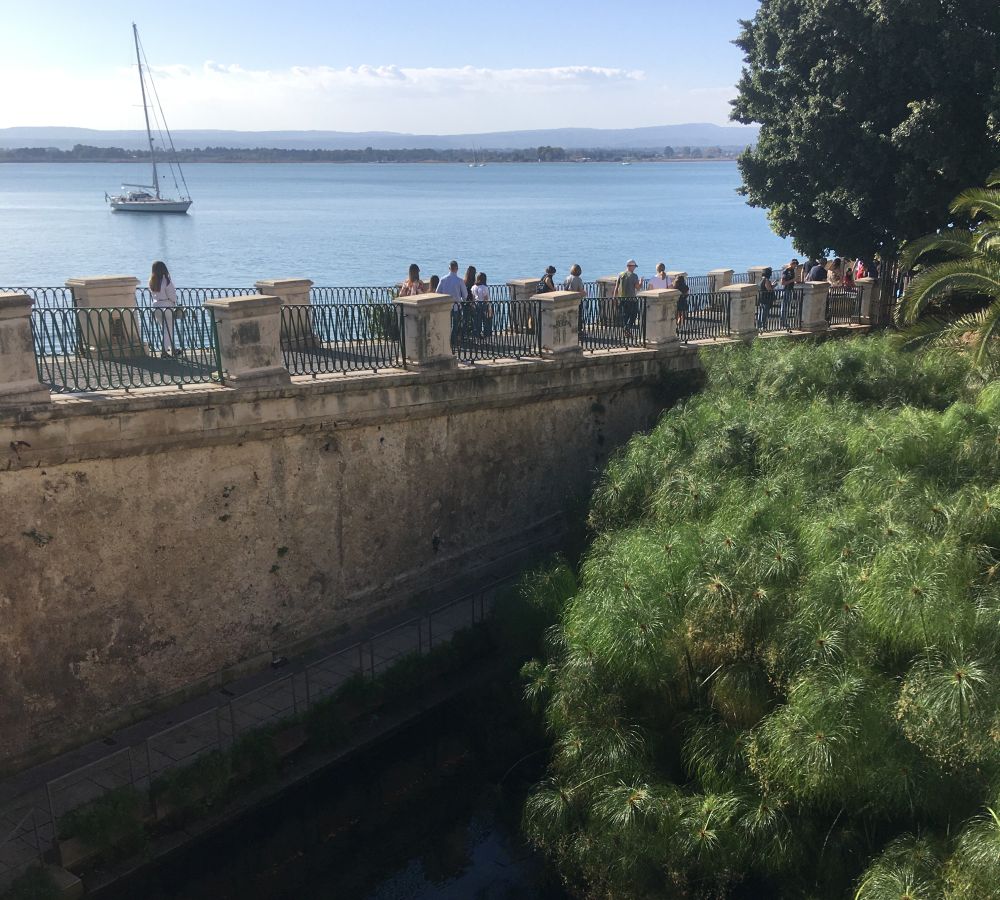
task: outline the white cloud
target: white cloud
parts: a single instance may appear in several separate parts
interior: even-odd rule
[[[672,121],[726,121],[728,95],[721,89],[671,91],[639,70],[591,66],[513,68],[364,65],[350,67],[298,66],[282,69],[254,69],[235,63],[208,61],[200,66],[169,65],[152,67],[158,91],[172,128],[384,130],[436,133],[501,130],[571,125],[598,127],[656,124]],[[0,126],[56,124],[104,128],[135,128],[141,125],[134,68],[82,79],[56,68],[17,73],[23,91],[0,108]],[[0,62],[0,79],[12,84],[13,73],[5,73]]]

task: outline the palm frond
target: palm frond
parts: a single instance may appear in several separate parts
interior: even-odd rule
[[[904,325],[913,324],[928,305],[956,294],[966,294],[983,295],[1000,300],[1000,271],[983,259],[972,258],[948,261],[934,266],[920,273],[910,282],[897,308],[896,318],[898,323]]]
[[[980,215],[985,215],[993,219],[1000,219],[1000,189],[994,188],[971,188],[961,192],[952,202],[950,209],[955,214],[964,213],[972,217]]]
[[[974,235],[971,231],[960,229],[948,229],[948,230],[909,241],[903,246],[901,254],[901,265],[907,269],[911,269],[924,255],[932,253],[945,253],[958,257],[963,258],[972,256],[975,252]]]

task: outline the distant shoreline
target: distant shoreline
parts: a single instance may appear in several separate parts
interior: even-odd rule
[[[278,164],[287,165],[344,165],[348,166],[367,165],[441,165],[468,166],[464,161],[440,160],[388,160],[384,161],[352,160],[238,159],[214,158],[198,160],[181,159],[182,165],[215,165],[219,164],[264,165]],[[0,158],[0,165],[33,164],[123,164],[148,165],[148,159],[122,158],[98,159],[10,159]],[[618,160],[502,160],[489,162],[486,166],[497,165],[573,164],[578,165],[622,165]],[[685,163],[709,164],[714,163],[737,163],[735,158],[666,158],[658,159],[632,160],[629,165],[639,165]]]

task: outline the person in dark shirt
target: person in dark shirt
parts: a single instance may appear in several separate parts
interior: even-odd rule
[[[794,289],[799,262],[797,258],[793,258],[782,270],[780,277],[781,294],[780,313],[780,326],[782,330],[789,330],[789,312],[793,309],[794,295]]]
[[[806,280],[809,282],[828,282],[828,273],[826,267],[826,259],[821,259],[813,266],[809,272]]]

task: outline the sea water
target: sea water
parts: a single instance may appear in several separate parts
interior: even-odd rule
[[[148,167],[138,164],[0,164],[0,287],[61,285],[69,277],[114,274],[135,275],[145,282],[152,260],[165,259],[178,286],[250,287],[257,279],[306,277],[318,285],[379,285],[403,280],[410,262],[419,264],[423,276],[446,273],[450,258],[486,272],[491,283],[541,275],[547,265],[555,265],[559,282],[574,262],[581,264],[585,281],[620,271],[629,257],[637,259],[639,275],[651,276],[660,260],[670,269],[702,274],[718,266],[742,270],[751,265],[779,265],[794,253],[790,242],[772,233],[763,210],[749,208],[738,194],[740,175],[733,162],[675,162],[667,163],[578,163],[490,164],[476,169],[464,164],[196,164],[183,170],[194,202],[188,215],[112,212],[103,199],[123,182],[148,182]],[[164,194],[176,197],[168,170]]]

